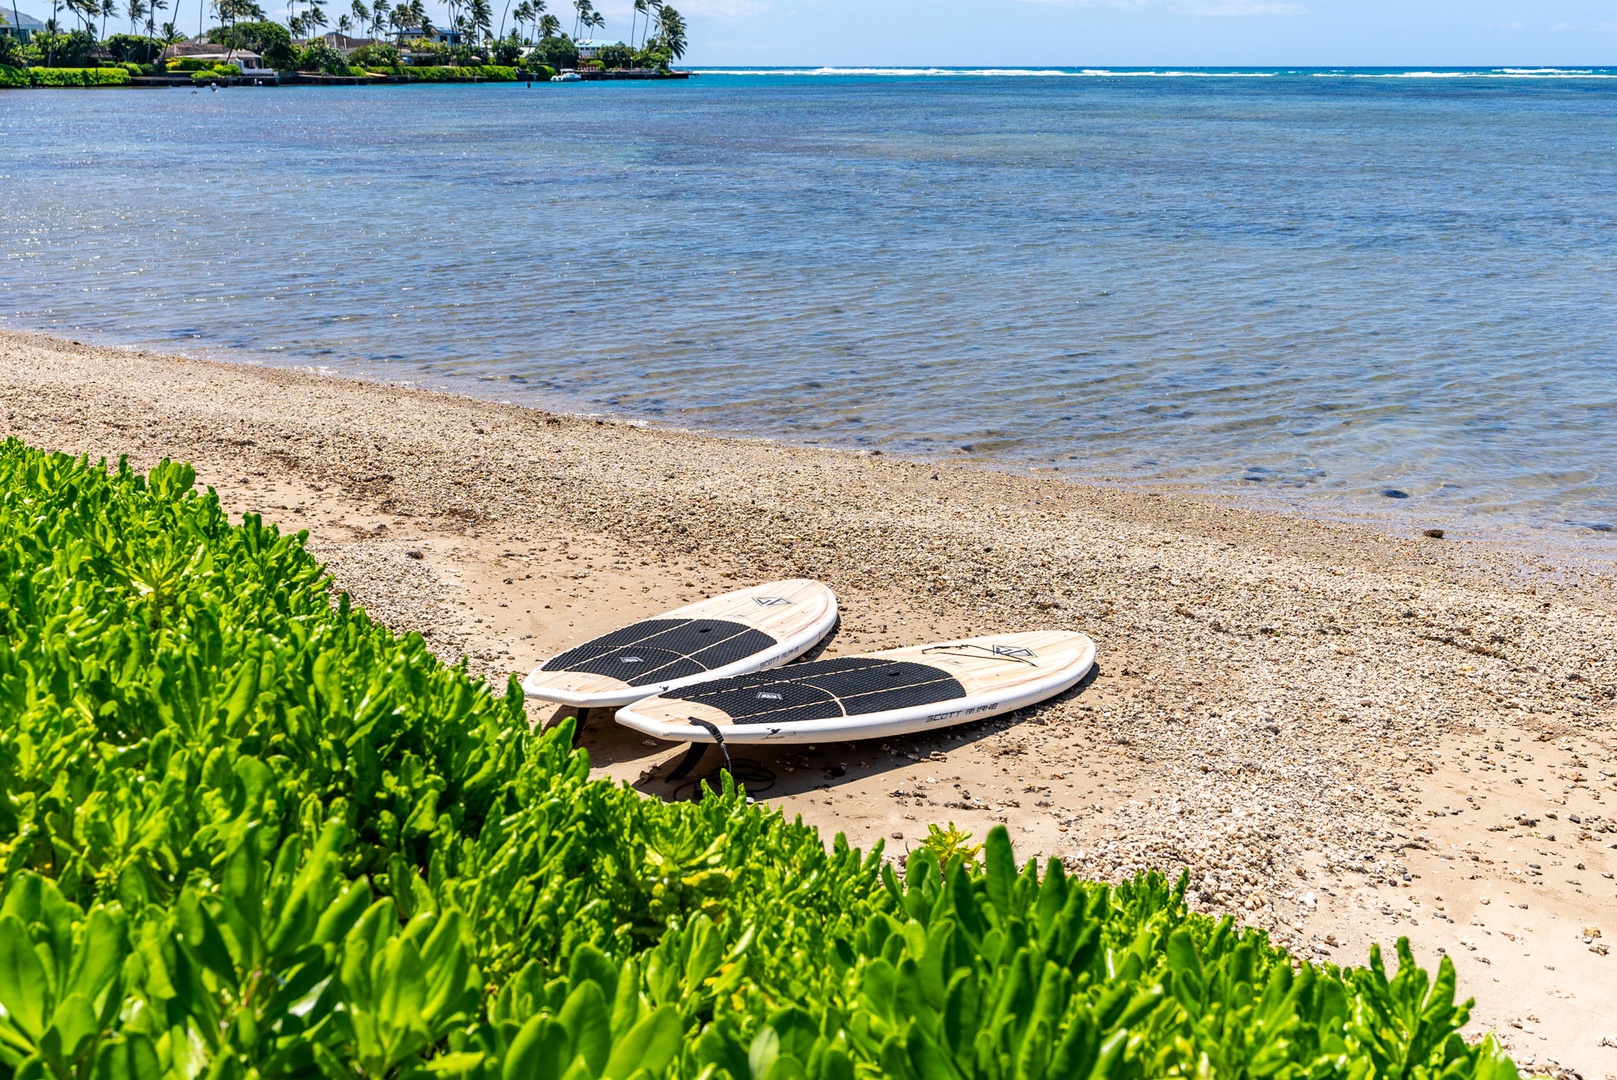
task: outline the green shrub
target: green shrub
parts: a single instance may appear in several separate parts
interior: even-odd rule
[[[296,56],[296,69],[301,72],[315,72],[332,75],[349,75],[349,66],[347,60],[339,50],[322,41],[317,41],[298,50]]]
[[[446,64],[451,58],[451,50],[448,45],[422,38],[407,41],[403,51],[410,59],[412,65],[424,67]]]
[[[192,57],[183,57],[169,60],[166,64],[167,71],[174,73],[186,73],[208,70],[211,66],[209,61]]]
[[[63,33],[35,32],[24,52],[30,63],[63,68],[78,68],[88,66],[97,46],[96,38],[86,30],[81,29]]]
[[[102,45],[113,60],[122,63],[132,62],[149,63],[159,56],[163,48],[162,42],[154,38],[144,36],[127,34],[115,34],[105,40]]]
[[[30,82],[27,70],[19,67],[0,65],[0,88],[20,88],[29,86]]]
[[[512,67],[493,65],[476,65],[451,67],[437,66],[422,68],[411,67],[402,70],[412,81],[433,82],[516,81],[518,71]]]
[[[7,1075],[37,1077],[414,1077],[722,1080],[1233,1076],[1513,1080],[1517,1073],[1492,1040],[1467,1046],[1448,959],[1433,982],[1400,943],[1398,971],[1389,977],[1377,952],[1363,971],[1299,964],[1256,932],[1187,912],[1183,889],[1149,873],[1116,888],[1068,879],[1058,862],[1017,867],[1004,829],[991,831],[979,854],[957,830],[943,835],[949,864],[921,846],[902,871],[748,801],[730,782],[697,803],[666,803],[590,776],[569,720],[544,735],[530,732],[514,679],[499,693],[436,660],[418,634],[393,635],[337,594],[302,542],[251,516],[234,526],[188,467],[163,462],[146,477],[7,442],[0,447],[0,1049]]]
[[[37,87],[88,87],[129,85],[130,73],[122,68],[50,68],[36,67],[28,70],[30,85]]]
[[[540,39],[529,53],[529,60],[547,65],[558,70],[576,68],[578,57],[576,44],[569,38],[564,36],[555,36]]]
[[[264,66],[277,70],[289,70],[296,65],[296,55],[291,43],[290,33],[286,26],[272,21],[252,21],[218,28],[209,32],[209,40],[226,47],[258,53],[263,59]]]
[[[556,74],[556,69],[542,64],[535,67],[531,70],[532,77],[538,80],[548,80]]]
[[[522,44],[514,29],[509,36],[494,42],[490,59],[493,63],[503,66],[516,64],[522,55]]]
[[[634,65],[636,52],[633,48],[627,45],[613,45],[602,48],[598,55],[599,61],[604,68],[611,69],[628,68]]]
[[[357,48],[349,57],[350,63],[366,68],[378,68],[393,69],[400,65],[400,51],[393,46],[385,43],[374,43]]]

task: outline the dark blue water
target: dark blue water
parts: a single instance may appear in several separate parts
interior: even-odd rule
[[[1617,81],[1611,72],[1499,72],[1132,74],[706,74],[687,83],[72,93],[12,91],[0,98],[0,311],[7,324],[195,353],[295,364],[685,426],[1227,493],[1329,515],[1390,514],[1454,527],[1517,528],[1611,544],[1595,526],[1617,524]]]

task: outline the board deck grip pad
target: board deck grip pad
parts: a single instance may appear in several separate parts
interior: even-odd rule
[[[917,662],[852,657],[811,662],[766,673],[739,676],[686,688],[666,696],[719,709],[739,724],[783,723],[864,715],[963,698],[967,693],[958,680],[939,668]]]
[[[610,676],[634,686],[683,678],[720,668],[773,647],[778,640],[769,634],[737,622],[708,619],[651,619],[616,630],[554,657],[543,665],[541,671],[570,671]]]

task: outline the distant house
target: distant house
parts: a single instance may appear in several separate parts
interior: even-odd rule
[[[249,78],[274,78],[277,72],[265,66],[261,54],[248,50],[240,49],[230,50],[218,43],[192,40],[179,42],[169,46],[163,55],[165,59],[195,59],[210,65],[217,63],[230,63],[241,67],[243,76]]]
[[[435,43],[456,46],[462,44],[462,37],[458,31],[433,28],[429,33],[419,27],[405,27],[395,32],[395,41],[397,45],[402,46],[413,40],[424,39]]]
[[[609,48],[627,48],[626,43],[617,40],[607,41],[597,41],[589,39],[576,42],[578,58],[582,60],[590,60],[597,59],[602,51]]]
[[[25,44],[29,42],[33,34],[44,30],[45,24],[38,19],[17,9],[9,4],[3,4],[0,8],[0,33],[16,38],[19,42]]]
[[[377,43],[371,38],[358,38],[334,32],[326,34],[318,40],[336,49],[346,57],[359,49]]]

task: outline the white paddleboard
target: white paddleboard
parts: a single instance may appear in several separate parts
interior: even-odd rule
[[[663,740],[714,743],[716,730],[724,743],[808,743],[877,738],[960,724],[1015,710],[1058,694],[1079,682],[1095,664],[1096,648],[1091,639],[1079,632],[1046,631],[982,637],[813,661],[775,671],[709,681],[638,701],[616,712],[616,722]]]
[[[694,683],[774,668],[802,655],[828,634],[837,622],[837,604],[833,592],[820,581],[793,579],[747,588],[702,601],[624,627],[577,646],[544,662],[522,683],[527,696],[583,708],[619,706]]]

